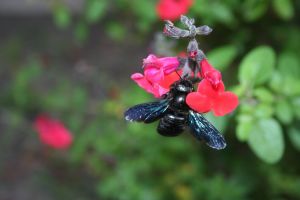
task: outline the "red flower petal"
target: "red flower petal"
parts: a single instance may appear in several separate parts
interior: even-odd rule
[[[200,63],[201,69],[201,73],[202,77],[210,81],[214,88],[217,88],[222,80],[222,76],[220,72],[211,66],[207,60],[205,59],[203,59]]]
[[[34,123],[34,127],[37,131],[39,135],[41,142],[53,148],[58,149],[67,149],[72,143],[73,137],[71,133],[66,129],[62,123],[56,120],[50,118],[44,115],[39,115],[36,119]]]
[[[200,113],[205,113],[210,111],[212,106],[210,99],[208,97],[197,92],[192,92],[187,95],[186,100],[187,105],[192,109]]]
[[[172,84],[181,78],[178,76],[183,72],[179,71],[178,74],[175,72],[172,73],[168,75],[165,75],[163,80],[159,82],[159,86],[160,85],[165,88],[168,88],[169,89],[171,85]]]
[[[208,61],[207,59],[202,59],[204,60],[201,60],[200,64],[202,72],[204,73],[212,70],[217,70],[215,69],[214,69]]]
[[[175,20],[179,19],[182,14],[186,14],[188,11],[193,2],[192,0],[160,0],[157,5],[156,8],[157,13],[159,17],[163,20]]]
[[[215,116],[222,116],[227,114],[231,112],[237,107],[238,103],[238,98],[234,93],[230,92],[224,92],[224,85],[222,81],[220,83],[218,87],[219,88],[214,88],[211,83],[206,79],[204,79],[199,83],[197,92],[190,93],[187,97],[186,103],[187,103],[190,108],[196,111],[201,113],[210,111],[211,110],[213,111]]]
[[[221,92],[215,100],[214,100],[212,108],[213,112],[215,116],[223,116],[230,113],[231,112],[237,107],[239,103],[238,98],[234,93],[230,92]]]
[[[219,83],[217,88],[214,88],[210,81],[206,79],[203,79],[198,85],[197,92],[200,92],[201,93],[212,97],[217,95],[218,92],[223,92],[225,89],[224,83],[222,81]]]
[[[211,83],[208,80],[204,79],[198,84],[198,87],[197,92],[198,92],[204,95],[212,98],[217,96],[218,95],[218,91],[213,88]]]

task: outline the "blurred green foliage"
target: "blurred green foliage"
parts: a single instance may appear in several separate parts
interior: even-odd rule
[[[117,89],[107,84],[107,98],[96,102],[87,85],[79,82],[74,84],[68,77],[64,77],[60,72],[46,68],[39,57],[32,57],[20,67],[11,70],[9,87],[2,91],[0,100],[1,106],[6,108],[10,129],[8,135],[24,122],[31,123],[30,119],[39,112],[47,112],[58,116],[75,135],[75,141],[64,162],[67,168],[75,171],[69,176],[77,176],[76,170],[85,170],[93,178],[88,184],[97,195],[103,199],[118,199],[122,200],[141,199],[205,199],[209,200],[232,199],[300,199],[300,165],[297,161],[300,149],[300,58],[296,52],[300,52],[299,2],[291,0],[228,0],[220,1],[196,0],[188,15],[195,18],[197,24],[207,24],[215,30],[212,34],[199,40],[211,63],[223,73],[224,83],[239,96],[240,104],[237,110],[230,116],[216,118],[210,114],[205,116],[226,136],[228,146],[225,150],[216,152],[195,140],[190,134],[184,134],[175,138],[164,138],[155,133],[156,124],[127,124],[123,118],[123,110],[136,104],[154,100],[132,82],[128,88],[119,85]],[[88,38],[91,26],[103,26],[107,34],[119,43],[128,36],[141,38],[163,28],[155,13],[155,0],[117,0],[113,1],[103,0],[86,0],[82,15],[74,17],[63,1],[57,1],[53,8],[53,19],[59,28],[74,28],[74,35],[78,40],[83,41]],[[8,59],[14,60],[19,47],[11,44],[6,53]],[[50,81],[52,87],[45,87],[51,73],[57,74],[55,83]],[[176,51],[183,48],[184,43],[178,43]]]

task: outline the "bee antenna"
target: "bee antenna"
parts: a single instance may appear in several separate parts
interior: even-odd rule
[[[178,71],[175,71],[176,73],[180,78],[182,81],[182,77],[179,75]]]

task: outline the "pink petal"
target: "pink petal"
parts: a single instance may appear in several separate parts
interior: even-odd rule
[[[142,88],[148,92],[153,94],[157,93],[154,90],[153,86],[143,75],[139,73],[136,73],[132,75],[131,78],[133,80]]]
[[[167,88],[165,88],[161,86],[158,84],[157,84],[153,87],[155,88],[155,92],[154,96],[157,98],[158,98],[167,93],[168,91],[169,93],[169,89]]]
[[[163,79],[164,77],[164,73],[162,68],[160,69],[153,67],[147,67],[144,71],[145,76],[149,81],[153,83],[157,83]]]
[[[169,89],[161,87],[158,83],[153,83],[149,81],[146,77],[139,73],[136,73],[131,76],[132,80],[133,80],[142,88],[146,91],[152,94],[157,98],[161,97],[161,96],[169,91]]]
[[[148,57],[144,59],[143,58],[143,62],[144,66],[150,64],[156,63],[157,62],[157,58],[154,54],[150,54],[149,56],[148,54]]]
[[[165,58],[160,58],[159,60],[162,66],[163,70],[165,74],[169,74],[173,72],[178,68],[180,63],[179,62],[178,58],[176,57],[163,57]]]
[[[140,73],[135,73],[131,75],[131,79],[134,80],[143,79],[144,77],[144,75]]]
[[[160,69],[162,68],[164,73],[167,74],[169,74],[176,70],[179,66],[179,59],[178,61],[177,57],[165,57],[159,58],[152,54],[150,54],[147,58],[143,60],[143,67],[145,70],[151,67],[151,68],[155,68]]]

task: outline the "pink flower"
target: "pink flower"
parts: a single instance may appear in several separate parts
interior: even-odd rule
[[[170,81],[169,80],[168,74],[169,75],[177,69],[180,63],[179,62],[177,58],[178,57],[168,57],[158,58],[154,55],[150,54],[146,59],[145,58],[143,64],[144,71],[144,75],[140,73],[136,73],[131,76],[131,80],[132,78],[137,84],[148,92],[153,94],[156,98],[161,97],[161,96],[169,91],[169,87],[165,87],[169,84],[165,84]],[[177,75],[178,79],[180,78]],[[172,75],[172,79],[174,78]]]
[[[201,71],[201,77],[208,80],[212,85],[215,88],[217,88],[222,81],[222,76],[220,72],[211,66],[207,60],[206,59],[202,59],[200,63]]]
[[[213,87],[213,86],[209,80],[205,79],[204,79],[199,83],[197,92],[192,92],[187,95],[186,102],[190,108],[200,113],[205,113],[211,111],[213,111],[214,115],[217,116],[223,116],[230,113],[231,112],[237,107],[239,103],[238,98],[234,93],[227,91],[225,91],[225,88],[223,83],[221,79],[217,87],[218,88]]]
[[[157,15],[158,15],[160,19],[165,20],[175,20],[179,19],[181,15],[186,14],[193,3],[193,0],[160,0],[157,5],[156,8]]]
[[[71,133],[66,129],[62,123],[45,115],[40,115],[35,119],[34,126],[35,130],[38,132],[41,142],[53,148],[58,149],[67,149],[72,143],[73,137]]]

